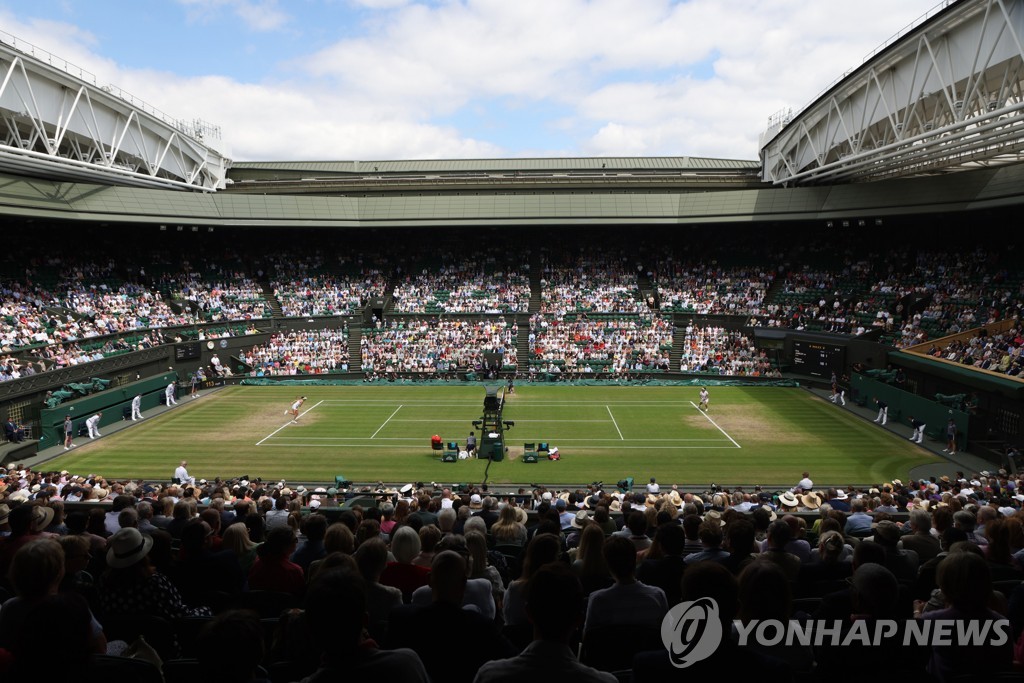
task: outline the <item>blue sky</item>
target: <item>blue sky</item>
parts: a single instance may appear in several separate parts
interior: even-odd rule
[[[788,107],[798,109],[878,45],[932,8],[937,0],[862,0],[858,2],[775,0],[334,0],[40,0],[29,3],[0,0],[0,28],[95,73],[99,82],[115,84],[177,118],[201,118],[222,126],[225,152],[237,160],[469,158],[543,156],[690,155],[755,160],[758,138],[771,114]]]

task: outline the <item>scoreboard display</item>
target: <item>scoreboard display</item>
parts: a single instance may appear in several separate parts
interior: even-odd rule
[[[188,360],[200,357],[201,351],[199,342],[184,342],[176,345],[175,350],[175,361],[181,361]]]
[[[837,375],[841,375],[845,367],[845,357],[846,347],[839,345],[801,340],[794,340],[794,372],[819,377],[830,378],[833,372]]]

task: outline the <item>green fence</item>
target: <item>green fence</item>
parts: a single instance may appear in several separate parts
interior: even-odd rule
[[[137,395],[142,394],[142,411],[162,404],[167,385],[178,380],[175,372],[165,373],[89,395],[81,398],[63,403],[54,408],[43,409],[40,414],[40,439],[38,449],[42,450],[62,443],[64,438],[63,425],[65,416],[71,415],[76,436],[86,419],[99,411],[103,412],[99,427],[122,421],[125,407],[130,409],[132,399]]]
[[[964,449],[967,445],[969,417],[967,413],[942,404],[934,400],[907,392],[893,385],[858,374],[852,377],[853,399],[864,404],[868,407],[872,407],[874,397],[888,403],[888,420],[908,424],[909,417],[913,416],[926,424],[926,434],[933,439],[945,440],[947,422],[951,418],[955,421],[958,433],[958,449]]]

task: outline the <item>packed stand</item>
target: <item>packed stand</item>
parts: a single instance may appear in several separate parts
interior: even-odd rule
[[[460,369],[481,370],[502,369],[516,366],[518,361],[516,347],[518,328],[515,323],[508,324],[502,317],[496,320],[469,321],[463,320],[425,320],[415,319],[393,320],[388,324],[378,322],[375,328],[364,328],[360,341],[362,365],[361,370],[367,373],[393,372],[410,373],[450,373]]]
[[[1024,660],[1024,616],[1019,609],[1024,577],[1024,481],[1001,470],[903,482],[898,479],[863,488],[816,486],[807,471],[790,489],[714,488],[698,493],[651,481],[639,487],[521,488],[516,494],[418,484],[338,489],[250,479],[194,479],[183,460],[170,483],[117,481],[65,472],[0,471],[0,574],[11,597],[0,609],[0,674],[15,681],[38,669],[40,657],[72,658],[77,676],[86,678],[107,653],[124,653],[131,624],[166,622],[165,630],[148,630],[146,642],[170,675],[169,659],[198,658],[201,668],[230,660],[249,680],[260,677],[258,665],[289,680],[319,681],[400,670],[405,681],[519,681],[542,653],[578,679],[611,682],[628,670],[634,680],[666,680],[678,672],[662,640],[662,623],[670,609],[683,602],[714,597],[723,637],[717,648],[688,669],[696,676],[743,666],[779,681],[853,668],[942,681],[991,679]],[[901,630],[941,619],[988,626],[979,645],[904,638]],[[740,638],[765,619],[813,628],[813,638],[783,647]],[[856,636],[881,619],[898,629],[877,641]],[[451,634],[460,633],[460,656],[451,658]],[[356,497],[373,504],[341,505]]]
[[[714,263],[688,262],[669,256],[664,256],[658,260],[655,275],[660,306],[663,311],[699,314],[763,315],[765,311],[765,297],[775,277],[774,273],[764,267],[740,266],[729,267]]]
[[[625,313],[629,314],[646,313],[649,309],[640,292],[637,282],[638,266],[622,253],[613,254],[591,248],[578,255],[568,255],[560,259],[554,256],[551,250],[542,251],[541,307],[539,311],[546,316],[560,317],[566,314],[581,313]]]
[[[605,318],[594,320],[580,317],[570,320],[535,315],[531,319],[531,326],[529,342],[531,353],[530,363],[532,367],[543,366],[549,372],[581,372],[586,374],[600,372],[623,373],[668,370],[673,331],[671,322],[660,316],[641,316],[626,318]]]
[[[414,268],[419,274],[408,273],[401,278],[394,291],[395,311],[401,313],[518,313],[527,311],[531,294],[527,263],[513,264],[502,250],[494,250],[475,255],[445,251],[438,256],[443,265]]]
[[[685,329],[684,343],[680,357],[680,372],[706,373],[731,376],[767,376],[773,374],[773,367],[764,350],[759,350],[755,347],[753,339],[738,331],[712,326],[697,326],[691,321]]]
[[[204,260],[194,265],[187,260],[181,262],[182,271],[162,273],[161,280],[171,292],[173,298],[191,310],[203,321],[247,320],[270,317],[271,311],[258,282],[243,272],[229,270],[220,264]],[[226,254],[221,263],[229,263],[238,259]]]
[[[975,336],[966,340],[954,340],[941,349],[933,345],[929,352],[931,356],[978,368],[1012,376],[1020,376],[1024,366],[1022,358],[1022,347],[1024,347],[1024,336],[1019,325],[1004,332]]]
[[[112,258],[105,262],[78,262],[65,268],[55,290],[59,293],[57,304],[77,315],[84,337],[113,334],[143,329],[192,324],[197,320],[186,311],[175,313],[158,291],[139,281],[145,279],[145,270],[141,270],[134,281],[125,281],[120,274],[123,267]]]
[[[255,346],[241,354],[239,359],[248,366],[250,376],[256,377],[288,375],[305,375],[349,371],[349,340],[347,325],[340,329],[307,330],[275,333],[267,343]]]
[[[287,317],[338,316],[352,315],[362,310],[371,298],[383,296],[387,289],[388,275],[376,262],[372,267],[364,264],[361,258],[354,262],[344,256],[337,257],[336,262],[329,262],[321,252],[306,258],[281,258],[274,264],[271,285],[274,295],[281,304],[283,315]]]

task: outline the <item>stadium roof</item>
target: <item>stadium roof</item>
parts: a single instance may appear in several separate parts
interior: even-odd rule
[[[331,173],[364,173],[372,169],[382,173],[435,172],[443,173],[477,171],[531,171],[625,169],[650,170],[718,170],[728,171],[760,169],[760,160],[735,160],[685,156],[681,157],[625,157],[472,159],[365,161],[286,161],[264,162],[234,162],[232,170],[296,170]]]
[[[745,187],[711,191],[649,190],[629,192],[581,177],[574,189],[521,190],[514,180],[496,180],[492,191],[445,191],[387,192],[305,195],[266,191],[201,193],[74,183],[0,175],[0,214],[30,219],[227,226],[298,226],[359,227],[543,225],[558,226],[606,224],[668,225],[819,220],[836,221],[835,228],[858,226],[887,216],[918,215],[1024,205],[1024,163],[945,176],[881,181],[870,183],[802,188]]]

